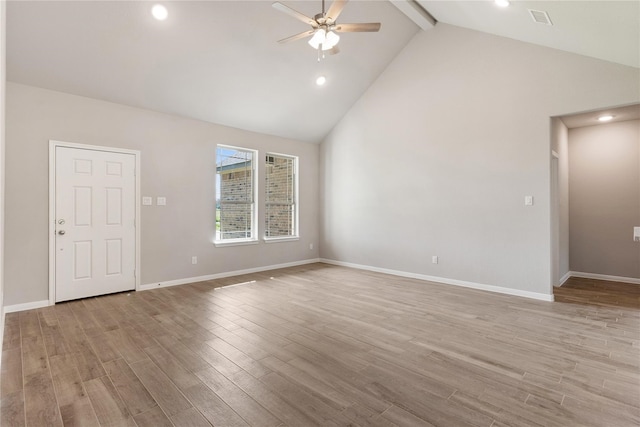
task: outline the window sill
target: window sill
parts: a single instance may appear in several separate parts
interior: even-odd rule
[[[215,241],[213,242],[216,247],[238,246],[249,245],[255,245],[259,243],[260,242],[256,239],[247,240],[243,240],[237,239],[239,240],[227,241]]]
[[[297,241],[299,240],[299,236],[291,236],[289,237],[274,237],[270,238],[264,237],[263,239],[265,243],[277,243],[282,242]]]

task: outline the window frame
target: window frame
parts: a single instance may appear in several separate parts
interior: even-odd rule
[[[258,244],[259,240],[258,234],[259,232],[258,221],[259,199],[258,183],[259,165],[259,154],[258,150],[237,146],[222,144],[216,144],[215,159],[215,195],[214,238],[213,242],[216,247]],[[252,206],[251,225],[250,232],[252,237],[244,238],[222,239],[216,228],[217,216],[217,203],[218,199],[222,200],[222,178],[218,171],[218,153],[220,149],[225,149],[251,153],[252,154],[251,167],[252,175],[251,173]],[[218,186],[218,177],[220,177],[220,189]]]
[[[274,152],[265,152],[264,157],[264,191],[265,196],[264,209],[265,213],[264,218],[264,226],[263,239],[265,243],[271,243],[291,241],[296,241],[300,239],[299,232],[299,157],[293,155]],[[267,217],[268,207],[270,204],[279,205],[282,203],[275,203],[269,202],[266,195],[268,190],[267,183],[267,160],[270,156],[275,157],[285,158],[293,160],[293,192],[292,190],[293,201],[291,205],[293,209],[292,220],[293,221],[292,234],[288,236],[276,236],[272,237],[266,235],[268,230],[267,223],[268,219]]]

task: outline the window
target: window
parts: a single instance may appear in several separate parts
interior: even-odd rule
[[[266,209],[265,216],[265,239],[287,238],[296,237],[298,233],[297,190],[297,157],[267,153],[265,171],[266,179],[265,192],[266,198],[265,205]]]
[[[216,242],[243,242],[256,240],[255,178],[255,164],[256,152],[252,150],[219,145],[216,152]]]

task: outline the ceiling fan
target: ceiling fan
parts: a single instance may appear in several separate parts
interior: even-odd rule
[[[327,51],[332,54],[338,53],[338,49],[337,44],[340,38],[336,33],[345,32],[378,32],[381,26],[381,23],[357,23],[339,24],[336,22],[348,0],[334,0],[328,11],[325,12],[325,0],[322,0],[322,12],[317,14],[312,18],[303,14],[280,2],[276,2],[272,4],[274,8],[287,14],[311,26],[311,29],[280,40],[279,43],[285,43],[312,36],[308,42],[312,47],[318,51],[318,60],[321,59],[320,55],[324,56],[324,52]]]

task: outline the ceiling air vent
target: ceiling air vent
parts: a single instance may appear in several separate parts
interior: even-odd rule
[[[550,26],[553,25],[547,12],[543,11],[528,9],[529,12],[534,22]]]

